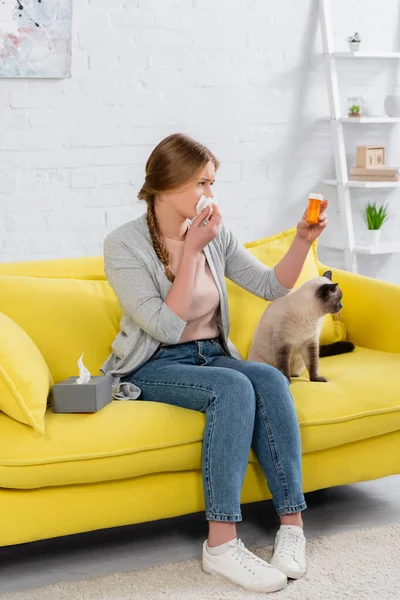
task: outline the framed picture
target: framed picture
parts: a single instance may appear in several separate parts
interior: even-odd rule
[[[72,0],[0,0],[0,78],[66,78],[71,76],[71,50]]]

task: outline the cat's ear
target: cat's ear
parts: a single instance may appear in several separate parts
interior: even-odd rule
[[[327,299],[331,290],[332,286],[332,284],[322,284],[317,290],[317,297],[318,297],[322,300],[323,300]]]
[[[322,285],[318,288],[316,293],[317,297],[323,301],[329,300],[328,299],[330,295],[330,294],[335,293],[338,287],[338,283],[327,283]]]
[[[332,281],[332,272],[333,271],[330,270],[326,271],[323,275],[323,277],[325,277]]]

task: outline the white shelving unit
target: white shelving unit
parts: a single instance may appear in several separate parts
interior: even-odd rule
[[[361,189],[370,188],[394,188],[400,186],[400,182],[382,181],[355,181],[349,180],[347,184],[348,188],[363,188]],[[325,185],[333,186],[337,187],[341,185],[337,180],[324,180]]]
[[[320,6],[320,18],[325,68],[330,110],[330,119],[333,141],[336,178],[323,181],[327,185],[336,187],[338,195],[341,220],[345,230],[345,238],[343,243],[330,243],[326,246],[344,251],[346,269],[357,273],[357,254],[386,254],[400,252],[400,243],[394,242],[384,242],[377,246],[369,246],[360,244],[355,242],[350,192],[351,188],[367,189],[374,188],[393,188],[400,187],[400,182],[358,181],[349,181],[346,158],[346,152],[344,140],[344,126],[350,123],[358,126],[375,124],[386,125],[400,123],[400,118],[391,118],[382,116],[354,118],[341,116],[341,111],[337,67],[337,59],[359,60],[364,59],[400,59],[400,52],[334,52],[334,46],[330,8],[330,0],[319,0]]]
[[[400,58],[400,52],[332,52],[331,54],[336,58],[341,58],[346,59],[350,58],[362,59],[364,58],[369,59],[393,59]]]
[[[400,242],[393,241],[391,242],[389,241],[380,243],[379,246],[373,246],[365,244],[359,243],[355,245],[355,251],[357,254],[372,255],[380,255],[387,254],[396,253],[400,252]],[[343,250],[345,243],[339,242],[332,242],[329,246],[330,248],[339,250]]]
[[[394,124],[400,122],[400,117],[357,117],[359,118],[351,117],[342,117],[339,119],[343,122],[355,124]]]

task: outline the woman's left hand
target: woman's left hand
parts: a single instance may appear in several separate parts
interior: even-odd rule
[[[303,213],[302,219],[297,226],[297,235],[299,238],[312,243],[319,237],[327,225],[328,224],[327,213],[328,201],[326,198],[321,204],[319,220],[319,224],[311,224],[307,223],[306,218],[307,214],[307,210]]]

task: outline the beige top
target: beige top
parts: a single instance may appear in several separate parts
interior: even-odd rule
[[[198,255],[192,301],[187,319],[187,323],[180,337],[179,343],[202,339],[211,339],[219,336],[216,317],[220,302],[218,290],[209,266],[203,251]],[[170,267],[173,273],[176,274],[181,260],[184,246],[184,241],[179,241],[168,238],[164,238],[166,246],[170,254]]]

